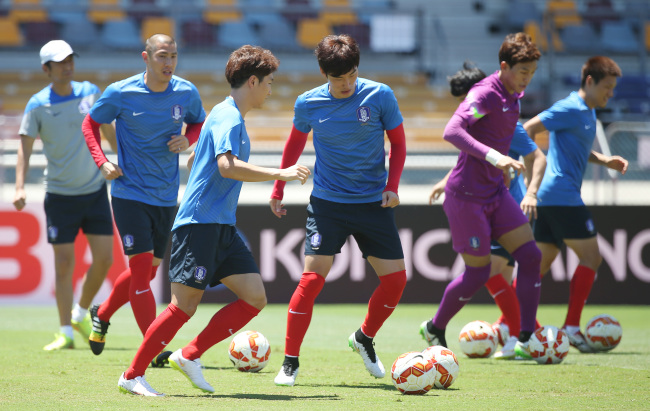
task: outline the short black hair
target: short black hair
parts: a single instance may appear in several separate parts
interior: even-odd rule
[[[453,96],[459,97],[467,94],[474,84],[486,77],[486,74],[475,66],[471,61],[465,61],[462,69],[457,72],[452,76],[448,77],[448,79],[450,86],[450,91]]]

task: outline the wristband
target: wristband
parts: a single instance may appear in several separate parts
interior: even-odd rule
[[[494,166],[496,166],[499,160],[506,156],[491,148],[490,149],[486,155],[485,160],[487,161]]]
[[[528,192],[524,195],[535,199],[537,199],[537,195],[533,193],[528,193]]]

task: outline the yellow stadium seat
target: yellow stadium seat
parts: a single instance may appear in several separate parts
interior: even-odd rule
[[[530,36],[532,40],[541,50],[546,51],[548,50],[548,42],[539,24],[535,20],[530,20],[525,23],[524,28],[524,32]]]
[[[203,20],[208,23],[217,25],[225,21],[240,21],[242,18],[242,14],[237,8],[237,0],[206,0],[205,5],[206,7],[203,14]]]
[[[48,21],[48,12],[43,8],[41,0],[13,0],[11,4],[11,8],[8,15],[10,19],[18,23],[29,22],[44,22]]]
[[[143,19],[142,23],[141,34],[142,41],[144,42],[150,37],[154,34],[166,34],[172,37],[175,37],[175,25],[173,20],[169,18],[163,17],[148,17]]]
[[[322,38],[332,33],[332,29],[329,24],[319,19],[305,19],[300,21],[299,20],[297,31],[297,40],[300,45],[306,48],[313,48],[320,42]]]
[[[330,25],[353,24],[357,23],[357,16],[354,12],[347,10],[333,11],[335,10],[328,10],[322,11],[319,15],[319,19],[324,22]]]
[[[650,21],[647,21],[645,24],[645,42],[646,48],[649,52],[650,50]]]
[[[13,20],[9,18],[4,18],[0,17],[0,47],[18,47],[23,45],[24,40],[21,34],[17,23]]]
[[[121,20],[126,18],[126,13],[122,8],[120,0],[90,0],[89,9],[87,13],[88,18],[95,23],[100,24],[110,20]]]
[[[582,23],[582,19],[578,12],[575,1],[571,0],[552,0],[547,3],[547,10],[554,24],[555,28],[560,29],[569,25],[578,25]]]
[[[350,8],[350,4],[349,0],[323,0],[322,3],[323,8]]]

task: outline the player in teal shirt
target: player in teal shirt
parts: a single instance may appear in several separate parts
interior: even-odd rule
[[[588,161],[625,173],[629,162],[618,156],[606,156],[592,150],[597,128],[595,108],[604,108],[613,94],[618,79],[622,74],[618,65],[610,58],[598,56],[589,59],[582,68],[580,89],[525,123],[524,127],[531,138],[545,130],[550,132],[548,164],[538,195],[538,217],[534,224],[534,233],[537,244],[542,253],[541,274],[545,275],[558,254],[563,243],[575,252],[579,259],[579,264],[571,279],[568,310],[563,327],[567,333],[571,345],[583,352],[592,352],[580,330],[581,314],[595,279],[596,272],[602,261],[598,246],[596,228],[591,215],[581,198],[581,186]]]

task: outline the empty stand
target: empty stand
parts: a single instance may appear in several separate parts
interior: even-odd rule
[[[154,34],[166,34],[172,37],[175,37],[175,25],[174,21],[170,18],[164,17],[145,17],[142,22],[141,27],[141,39],[143,44],[148,38]]]
[[[4,17],[0,17],[0,47],[21,47],[24,43],[24,39],[20,31],[18,24],[13,20],[9,18]]]
[[[111,49],[143,49],[143,43],[141,40],[140,31],[134,20],[127,18],[120,20],[109,20],[105,22],[100,35],[101,41],[103,45]]]
[[[633,53],[639,51],[639,42],[631,26],[628,21],[623,20],[619,21],[606,21],[602,23],[601,34],[601,41],[606,51],[610,53]]]
[[[223,22],[227,22],[238,21],[242,19],[242,15],[237,6],[237,0],[205,0],[205,9],[203,13],[203,19],[207,22],[213,24],[219,24]]]
[[[202,20],[189,20],[182,23],[181,28],[181,38],[183,42],[183,47],[200,47],[198,48],[212,47],[217,43],[216,38],[216,28],[212,25]]]
[[[68,21],[63,24],[61,30],[61,38],[70,44],[75,49],[78,47],[88,47],[99,44],[99,29],[92,21],[85,19],[78,21]]]
[[[302,47],[310,49],[315,47],[323,37],[332,33],[332,29],[330,25],[323,21],[318,19],[303,19],[298,22],[297,37],[298,42]]]
[[[14,21],[19,23],[30,22],[48,22],[48,15],[47,11],[43,6],[41,0],[11,0],[11,6],[8,17]]]
[[[49,21],[43,22],[31,22],[23,24],[24,33],[27,44],[37,46],[39,47],[51,40],[60,38],[58,25],[55,22]]]
[[[582,23],[582,19],[578,11],[575,1],[571,0],[552,0],[548,1],[546,10],[552,21],[554,27],[560,29],[572,25],[578,25]]]
[[[564,28],[561,33],[561,38],[564,45],[565,51],[575,53],[596,53],[603,50],[600,38],[591,24],[584,23],[585,24],[571,25]]]
[[[235,49],[246,44],[251,44],[255,45],[260,43],[259,37],[251,25],[250,25],[244,21],[225,21],[218,26],[218,39],[219,45],[232,49]]]
[[[95,23],[101,24],[113,20],[121,20],[126,18],[127,16],[121,5],[120,0],[90,0],[89,5],[89,9],[87,13],[88,18]]]

